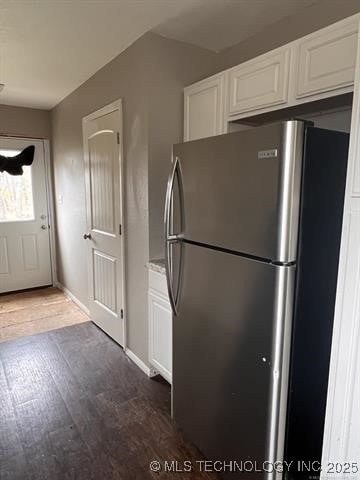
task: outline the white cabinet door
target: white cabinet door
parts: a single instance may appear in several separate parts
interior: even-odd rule
[[[351,20],[350,22],[342,22],[329,27],[309,36],[302,40],[296,48],[296,58],[297,70],[296,91],[296,99],[352,85],[354,83],[358,28],[358,21]]]
[[[184,141],[192,140],[217,135],[224,133],[224,102],[225,72],[211,77],[185,88],[184,91]]]
[[[168,299],[158,294],[154,290],[149,290],[149,345],[150,363],[170,384],[172,380],[172,316],[171,307]]]
[[[288,47],[276,50],[244,63],[230,70],[229,79],[230,84],[229,89],[229,114],[234,115],[249,111],[260,109],[267,107],[286,103],[288,99],[289,66],[290,58],[290,48]]]

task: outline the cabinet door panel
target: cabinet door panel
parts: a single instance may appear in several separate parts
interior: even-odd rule
[[[172,380],[172,314],[170,304],[168,300],[157,294],[153,291],[149,291],[149,330],[150,342],[149,346],[150,354],[150,362],[154,367],[170,384]]]
[[[184,89],[184,109],[185,113],[184,118],[184,141],[188,141],[211,136],[218,135],[223,133],[224,117],[224,74],[214,76],[190,86]]]
[[[299,98],[348,86],[354,83],[357,42],[358,22],[352,22],[344,26],[331,27],[313,35],[299,44],[297,48],[297,60],[298,70],[296,90],[296,98]]]
[[[230,73],[230,87],[229,110],[229,114],[237,114],[287,102],[289,69],[290,50],[286,48],[265,55],[245,63],[233,69]]]

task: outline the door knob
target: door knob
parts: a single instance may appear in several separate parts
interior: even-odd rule
[[[42,230],[46,230],[47,228],[48,227],[44,224],[42,224],[41,227]]]
[[[90,239],[92,238],[90,233],[84,233],[83,235],[83,239],[87,240],[86,239],[92,240]]]

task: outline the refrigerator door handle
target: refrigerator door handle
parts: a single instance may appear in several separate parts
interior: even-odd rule
[[[177,236],[171,234],[171,221],[172,199],[175,177],[176,174],[179,170],[179,158],[175,157],[170,175],[168,180],[167,187],[165,202],[165,213],[164,217],[165,237],[166,242],[169,241],[175,241]]]
[[[177,315],[177,306],[180,288],[180,269],[178,273],[179,278],[176,296],[173,291],[172,276],[171,247],[172,244],[180,243],[183,237],[182,233],[174,234],[171,231],[172,202],[175,177],[178,174],[180,202],[180,222],[181,230],[183,227],[183,197],[181,177],[180,161],[178,157],[175,157],[170,175],[168,180],[165,204],[164,226],[165,228],[165,266],[167,285],[171,307],[174,315]],[[180,268],[181,270],[182,258],[182,248],[180,254]]]
[[[172,278],[170,260],[171,255],[170,251],[171,247],[171,243],[170,242],[166,242],[165,255],[165,268],[167,284],[169,298],[174,317],[175,316],[177,315],[177,300],[173,292],[172,282]]]

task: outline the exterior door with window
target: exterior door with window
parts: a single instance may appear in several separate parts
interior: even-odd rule
[[[95,323],[119,344],[124,345],[124,272],[122,226],[122,209],[121,180],[122,176],[121,161],[122,115],[121,102],[118,101],[84,118],[83,125],[86,190],[87,232],[84,232],[84,240],[88,253],[89,275],[89,307],[91,319]]]
[[[0,293],[26,289],[53,284],[52,283],[47,192],[44,145],[41,140],[31,140],[0,137],[0,155],[15,156],[27,146],[34,145],[36,149],[32,166],[23,166],[24,175],[19,176],[12,176],[7,173],[0,173]]]

